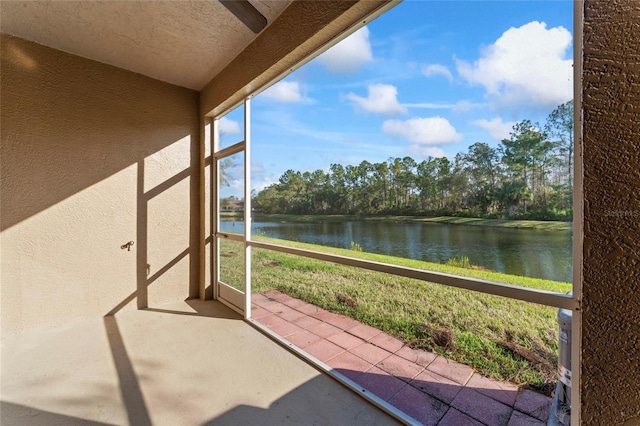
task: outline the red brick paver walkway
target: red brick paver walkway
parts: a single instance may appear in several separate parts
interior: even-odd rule
[[[472,368],[426,351],[412,349],[397,339],[379,330],[344,316],[332,313],[277,291],[270,291],[252,296],[253,307],[252,317],[292,343],[358,384],[425,425],[545,426],[550,411],[551,399],[535,392],[518,388],[507,382],[499,382],[475,373]]]

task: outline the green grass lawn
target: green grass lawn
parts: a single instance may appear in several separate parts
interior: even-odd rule
[[[252,289],[254,293],[275,289],[337,313],[346,315],[391,334],[417,348],[427,349],[473,367],[482,374],[501,380],[508,380],[549,394],[556,382],[555,368],[557,356],[558,327],[556,319],[557,309],[427,282],[261,249],[254,249],[252,260]],[[279,240],[266,240],[284,245],[398,265],[565,293],[571,289],[571,284],[522,277],[388,256]],[[221,273],[224,281],[230,284],[242,282],[242,243],[221,240]]]

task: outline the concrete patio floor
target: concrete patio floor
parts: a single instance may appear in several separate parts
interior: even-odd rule
[[[469,367],[423,350],[414,350],[388,334],[347,317],[335,314],[277,291],[269,291],[262,294],[252,294],[252,301],[255,307],[252,311],[252,318],[333,369],[425,425],[454,426],[477,425],[504,426],[545,425],[550,411],[551,399],[533,391],[521,389],[508,382],[499,382],[482,376]]]
[[[96,318],[45,330],[34,330],[3,338],[1,348],[0,424],[4,426],[23,425],[209,425],[272,425],[276,424],[365,425],[398,424],[395,420],[350,390],[274,342],[220,303],[211,301],[188,300],[145,310],[121,312],[114,316]]]

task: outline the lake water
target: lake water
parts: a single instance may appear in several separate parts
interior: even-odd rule
[[[472,265],[478,265],[502,273],[568,282],[572,279],[572,240],[570,231],[543,231],[528,229],[511,229],[490,227],[424,223],[346,221],[339,222],[301,223],[253,222],[252,233],[269,237],[342,248],[349,248],[352,241],[359,244],[365,252],[376,253],[440,263],[445,263],[451,257],[467,256]],[[242,222],[221,222],[221,231],[242,232]]]

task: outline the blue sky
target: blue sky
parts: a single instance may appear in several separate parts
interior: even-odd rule
[[[331,163],[357,164],[364,160],[379,162],[392,157],[412,156],[418,163],[427,157],[454,156],[476,142],[485,142],[493,146],[508,135],[515,122],[526,119],[542,123],[556,106],[572,98],[573,1],[451,1],[405,1],[252,99],[252,187],[258,190],[274,182],[288,169],[303,171],[327,170]],[[223,146],[242,140],[242,107],[221,119]],[[241,196],[240,167],[232,171],[232,184],[220,194]]]

